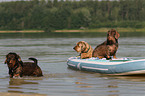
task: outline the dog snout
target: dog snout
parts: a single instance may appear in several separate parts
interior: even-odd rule
[[[7,63],[12,63],[12,60],[11,59],[7,59]]]
[[[110,41],[112,38],[109,36],[106,38]]]
[[[75,46],[73,49],[75,50]]]
[[[7,59],[7,63],[10,63],[10,59]]]

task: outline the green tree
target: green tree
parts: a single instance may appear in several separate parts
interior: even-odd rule
[[[90,23],[91,19],[91,15],[89,10],[85,8],[79,8],[81,9],[74,10],[73,14],[71,16],[71,24],[72,28],[79,28],[83,26],[84,27],[88,27]]]

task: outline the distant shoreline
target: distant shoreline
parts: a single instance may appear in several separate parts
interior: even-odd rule
[[[86,32],[93,32],[91,33],[95,32],[93,33],[98,32],[102,32],[100,33],[106,32],[111,29],[114,29],[118,31],[119,32],[145,32],[145,28],[137,28],[139,29],[133,28],[98,28],[94,29],[68,29],[56,30],[52,30],[52,33],[79,33],[83,32],[81,33]],[[0,30],[0,33],[43,33],[46,31],[42,30]]]
[[[0,33],[41,33],[45,31],[42,30],[0,30]]]
[[[60,32],[65,33],[73,33],[86,32],[106,32],[111,29],[114,29],[118,31],[119,32],[145,32],[145,28],[135,29],[137,28],[97,28],[95,29],[82,29],[70,30],[72,29],[68,30],[70,29],[55,30],[52,32],[58,33],[62,33]]]

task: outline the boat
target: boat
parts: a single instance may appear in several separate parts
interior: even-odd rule
[[[122,58],[107,60],[105,58],[101,59],[96,58],[82,59],[79,57],[70,57],[69,59],[68,57],[67,64],[69,68],[71,68],[84,71],[100,73],[100,74],[111,75],[145,75],[145,59],[134,59],[126,58]]]

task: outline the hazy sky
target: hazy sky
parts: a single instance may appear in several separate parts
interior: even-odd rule
[[[1,1],[22,1],[20,0],[0,0]]]
[[[0,0],[1,1],[15,1],[13,0]]]

